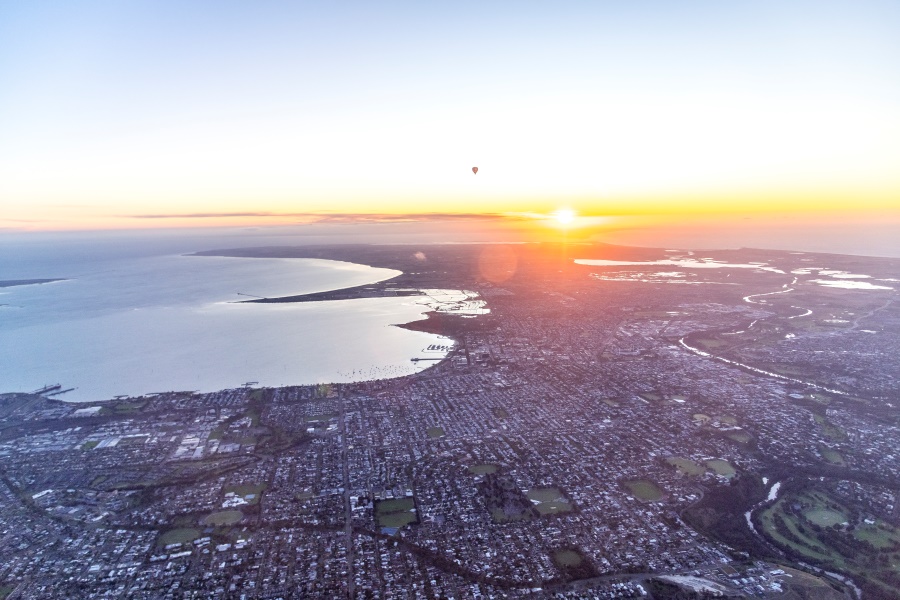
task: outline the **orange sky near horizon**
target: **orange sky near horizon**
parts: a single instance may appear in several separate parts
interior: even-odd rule
[[[577,219],[568,228],[602,230],[606,223],[639,221],[645,224],[657,224],[702,226],[704,222],[737,223],[750,218],[810,225],[844,222],[871,222],[900,221],[900,192],[827,192],[803,194],[754,194],[746,189],[707,197],[674,198],[628,197],[614,199],[575,197],[533,198],[440,198],[436,200],[378,201],[368,197],[360,201],[347,200],[336,204],[342,210],[329,210],[325,202],[323,208],[310,210],[308,201],[271,201],[215,200],[207,202],[156,202],[120,204],[80,204],[48,203],[35,206],[3,206],[0,229],[24,231],[105,230],[149,228],[224,227],[278,226],[338,221],[345,222],[461,221],[504,220],[517,226],[534,225],[538,231],[547,226],[556,227],[552,214],[561,209],[573,209]]]

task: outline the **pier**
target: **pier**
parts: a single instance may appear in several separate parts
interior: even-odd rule
[[[32,394],[41,395],[51,391],[60,389],[62,384],[55,384],[53,385],[47,385],[39,389],[32,392]]]

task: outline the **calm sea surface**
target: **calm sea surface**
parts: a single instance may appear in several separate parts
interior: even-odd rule
[[[76,389],[57,397],[68,400],[88,401],[174,390],[216,391],[255,381],[262,386],[272,386],[353,381],[407,375],[427,367],[431,362],[412,363],[411,358],[443,356],[427,347],[451,344],[446,338],[391,326],[421,319],[427,308],[406,297],[293,304],[237,304],[248,295],[269,297],[330,290],[376,282],[398,275],[396,271],[338,262],[308,259],[264,259],[185,256],[171,253],[172,244],[120,241],[106,246],[94,244],[4,246],[0,267],[0,279],[64,278],[68,280],[46,284],[0,288],[0,392],[32,391],[50,383]]]

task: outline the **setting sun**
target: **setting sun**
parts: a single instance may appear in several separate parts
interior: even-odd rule
[[[576,216],[575,210],[565,208],[557,210],[553,214],[553,216],[558,223],[565,226],[572,224]]]

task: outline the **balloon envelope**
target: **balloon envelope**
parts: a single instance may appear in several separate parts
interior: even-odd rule
[[[478,167],[473,167],[472,170],[474,174],[477,174],[478,171]]]

